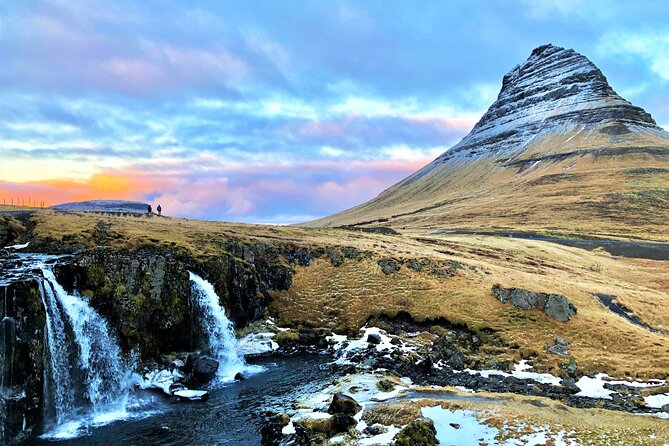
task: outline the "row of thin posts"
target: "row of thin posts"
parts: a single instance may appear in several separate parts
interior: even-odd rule
[[[33,207],[38,207],[42,208],[50,206],[47,201],[35,199],[31,197],[26,198],[16,197],[12,197],[8,198],[3,196],[2,200],[2,204],[5,206]]]

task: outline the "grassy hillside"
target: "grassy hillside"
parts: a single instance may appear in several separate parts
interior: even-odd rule
[[[299,246],[312,250],[350,247],[367,254],[343,259],[338,267],[321,255],[310,266],[296,267],[292,285],[288,291],[275,291],[269,310],[283,326],[327,327],[339,332],[354,332],[370,318],[406,311],[417,320],[434,320],[440,317],[465,325],[475,331],[495,334],[506,347],[499,352],[491,345],[489,353],[516,360],[522,356],[539,355],[535,362],[544,368],[556,370],[564,358],[549,354],[545,348],[559,335],[572,341],[570,348],[580,367],[588,371],[604,371],[617,376],[666,377],[669,360],[669,337],[632,324],[601,305],[592,293],[614,295],[642,321],[656,328],[669,329],[669,315],[665,310],[669,304],[669,262],[613,257],[602,251],[587,251],[546,242],[476,235],[432,235],[419,229],[394,236],[339,229],[262,226],[155,217],[112,216],[82,213],[66,213],[44,210],[35,212],[23,223],[27,231],[23,238],[33,240],[33,247],[67,246],[79,249],[102,247],[133,250],[148,247],[169,249],[186,256],[199,258],[221,254],[227,241],[233,239],[248,243],[257,240],[280,246]],[[489,291],[494,283],[536,291],[563,294],[579,309],[577,315],[567,323],[555,321],[538,310],[522,311],[495,299]],[[396,272],[385,274],[378,262],[394,258],[401,265]],[[407,266],[409,259],[431,265],[417,272]]]
[[[559,133],[546,134],[531,141],[519,156],[509,159],[495,157],[463,158],[457,156],[440,164],[433,164],[387,190],[369,202],[338,214],[308,223],[307,226],[331,226],[353,225],[381,219],[386,221],[371,224],[410,229],[423,228],[532,231],[544,233],[667,241],[669,237],[669,133],[655,130],[620,131],[617,123],[586,129],[579,127]]]

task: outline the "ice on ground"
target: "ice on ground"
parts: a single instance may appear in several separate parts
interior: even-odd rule
[[[242,355],[261,354],[277,350],[279,346],[273,339],[276,333],[266,332],[264,333],[251,333],[238,340],[236,346],[236,350]]]
[[[423,416],[431,419],[434,423],[438,439],[441,445],[476,446],[486,445],[493,446],[541,446],[547,444],[553,444],[557,446],[578,446],[578,441],[566,437],[571,434],[561,430],[556,433],[552,432],[550,426],[532,426],[528,428],[533,432],[526,433],[528,427],[523,424],[519,426],[510,426],[504,423],[504,437],[515,436],[502,441],[497,439],[501,432],[496,428],[485,424],[483,419],[477,418],[477,412],[470,410],[449,410],[439,406],[423,407],[421,411]]]
[[[192,401],[201,400],[209,393],[207,391],[199,390],[194,390],[186,389],[184,390],[178,390],[173,393],[173,395],[179,397],[187,399]]]
[[[664,384],[664,381],[657,380],[650,382],[646,382],[619,380],[612,380],[607,374],[601,373],[591,377],[585,376],[579,379],[579,381],[575,384],[582,390],[574,396],[579,396],[603,399],[611,399],[611,394],[616,393],[615,391],[607,389],[603,386],[606,384],[617,385],[626,385],[626,386],[643,388],[648,387],[655,387]]]
[[[453,444],[460,446],[479,446],[481,443],[486,444],[495,444],[495,439],[499,432],[497,429],[491,427],[481,423],[477,417],[475,416],[476,412],[468,410],[455,410],[453,411],[445,409],[440,406],[424,407],[421,410],[423,416],[431,419],[434,423],[438,439],[440,444],[447,445]],[[459,426],[458,429],[452,425]]]
[[[8,249],[17,250],[23,249],[27,247],[28,247],[30,242],[26,242],[25,244],[18,244],[9,246],[5,246],[4,249]]]
[[[144,380],[139,379],[138,386],[142,389],[149,389],[153,388],[162,390],[166,395],[172,395],[169,390],[170,386],[175,383],[182,381],[187,377],[176,368],[173,370],[154,370],[145,374]]]
[[[366,445],[364,446],[373,445],[387,445],[391,443],[394,438],[401,430],[399,427],[393,425],[389,426],[386,426],[387,430],[386,432],[370,437],[360,439],[358,442],[361,445]]]
[[[378,390],[378,383],[386,376],[377,374],[357,374],[343,377],[334,384],[328,386],[321,391],[298,399],[297,404],[298,408],[291,418],[291,423],[283,429],[289,432],[294,429],[292,422],[305,418],[327,418],[331,417],[326,412],[335,393],[343,393],[352,397],[363,408],[353,417],[357,422],[356,429],[361,437],[359,441],[360,444],[388,444],[399,430],[397,426],[388,426],[389,431],[384,434],[370,437],[366,437],[362,432],[368,425],[361,419],[366,408],[383,401],[400,396],[407,390],[407,386],[397,384],[392,390],[385,392]]]
[[[653,408],[661,408],[666,405],[669,405],[669,393],[664,393],[666,394],[651,395],[644,398],[647,406]]]
[[[466,369],[462,371],[472,374],[477,374],[487,378],[492,375],[495,375],[507,377],[512,376],[521,379],[529,379],[540,383],[553,385],[556,386],[561,386],[561,378],[555,376],[547,373],[529,372],[533,368],[526,360],[522,360],[517,364],[515,365],[514,370],[510,373],[499,370],[476,370]]]
[[[350,340],[347,336],[334,334],[326,338],[332,345],[338,356],[336,362],[340,364],[347,363],[350,355],[370,348],[370,345],[378,352],[384,352],[388,354],[394,351],[412,352],[416,350],[415,346],[405,344],[404,342],[400,345],[395,345],[391,343],[393,338],[387,335],[386,332],[377,327],[363,327],[361,330],[361,337],[356,339]],[[377,344],[370,344],[368,340],[369,335],[378,335],[381,341]]]

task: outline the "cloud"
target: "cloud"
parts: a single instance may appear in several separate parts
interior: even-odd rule
[[[2,192],[39,194],[53,201],[103,197],[159,200],[174,215],[261,222],[294,220],[293,216],[321,216],[361,203],[423,166],[465,135],[497,96],[503,74],[527,57],[534,46],[550,41],[594,56],[607,76],[659,121],[669,123],[666,41],[669,3],[661,1],[630,3],[595,1],[430,2],[421,6],[399,2],[390,9],[385,2],[274,2],[270,5],[257,1],[154,2],[37,0],[30,2],[7,2],[0,12],[3,30],[0,34],[0,136]]]
[[[639,58],[648,63],[651,70],[658,76],[665,81],[669,80],[669,28],[662,30],[657,30],[644,32],[628,31],[620,31],[607,33],[600,40],[597,48],[598,52],[609,57],[614,56],[619,56],[631,58]]]

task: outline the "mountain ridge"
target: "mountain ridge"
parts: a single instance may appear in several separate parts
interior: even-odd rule
[[[368,202],[345,211],[306,224],[306,226],[346,226],[373,223],[400,229],[460,227],[525,229],[528,224],[535,230],[552,228],[558,231],[615,234],[623,227],[634,228],[644,238],[656,238],[655,234],[666,229],[669,218],[669,175],[661,169],[669,166],[669,133],[660,128],[649,113],[618,95],[596,65],[578,52],[548,44],[535,48],[526,61],[510,70],[503,78],[499,95],[468,135],[425,167],[389,188]],[[654,175],[629,173],[647,167],[661,167]],[[648,222],[638,221],[640,214],[651,214]],[[578,218],[585,218],[585,227],[574,222]],[[623,219],[624,212],[629,211],[629,222]],[[601,229],[596,227],[598,221],[605,223]]]

